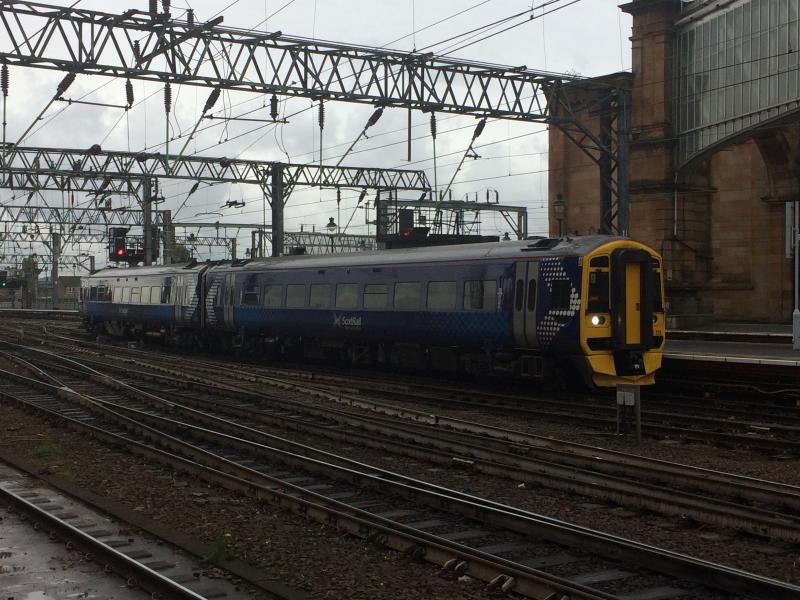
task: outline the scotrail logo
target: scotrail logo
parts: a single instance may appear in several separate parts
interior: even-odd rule
[[[362,326],[362,318],[358,316],[335,315],[334,316],[334,327],[338,328],[356,330],[360,330]]]

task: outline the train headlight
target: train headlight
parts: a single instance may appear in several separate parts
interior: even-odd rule
[[[590,321],[593,326],[600,326],[605,324],[606,320],[604,316],[600,315],[593,315],[590,320]]]

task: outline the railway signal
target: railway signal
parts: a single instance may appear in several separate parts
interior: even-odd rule
[[[126,234],[127,236],[128,228],[112,228],[110,231],[111,242],[110,247],[109,260],[118,262],[121,261],[129,261]]]

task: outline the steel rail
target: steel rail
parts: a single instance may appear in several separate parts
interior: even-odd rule
[[[174,581],[71,525],[67,522],[48,512],[8,489],[0,485],[0,501],[13,506],[19,511],[27,515],[63,540],[71,543],[101,561],[109,569],[130,582],[156,596],[173,599],[204,600],[203,596]]]
[[[518,454],[524,453],[528,458],[531,452],[549,454],[546,464],[553,461],[568,461],[582,468],[605,468],[605,472],[622,476],[634,475],[643,478],[676,484],[704,490],[712,494],[721,494],[800,509],[800,489],[794,486],[661,461],[584,445],[554,440],[508,430],[494,429],[460,420],[455,428],[453,419],[440,423],[439,432],[428,431],[425,440],[458,434],[457,444],[467,440],[468,444],[459,447],[459,451],[469,454],[479,453],[485,450],[475,445],[491,440],[495,440],[506,451],[508,462],[523,460]],[[297,410],[323,418],[334,418],[359,427],[371,421],[366,417],[327,408],[317,409],[300,402],[287,400],[273,395],[265,396],[262,391],[253,396],[258,399],[266,398],[291,410]],[[413,426],[418,434],[421,423],[400,425],[393,421],[383,420],[376,423],[385,430],[409,432]],[[226,375],[249,380],[254,379],[237,371],[226,370]],[[159,364],[159,369],[166,369],[169,374],[166,378],[169,384],[178,373]],[[152,370],[141,377],[154,377],[152,371],[157,365],[133,361]],[[225,391],[252,394],[252,390],[232,390],[226,386]],[[254,414],[239,411],[237,415],[246,419]],[[452,428],[454,432],[441,432],[441,426]],[[617,501],[630,504],[630,499],[624,496]],[[429,413],[420,413],[417,417],[427,418]],[[212,405],[220,409],[225,407],[216,402]],[[226,410],[236,412],[236,408],[230,405]],[[213,392],[216,388],[212,385],[206,389]],[[113,364],[100,362],[99,364],[113,367]],[[412,441],[419,442],[424,439],[417,437]],[[652,476],[660,473],[660,478]]]
[[[216,374],[224,372],[227,376],[253,382],[260,382],[305,393],[324,395],[326,399],[393,416],[405,417],[411,420],[426,422],[477,435],[484,435],[527,445],[580,455],[590,460],[600,459],[606,462],[618,462],[626,465],[637,466],[646,471],[671,476],[687,477],[687,471],[692,470],[694,482],[702,483],[707,480],[716,484],[752,486],[754,482],[765,488],[763,492],[779,498],[783,496],[789,503],[794,492],[792,486],[684,465],[678,465],[679,472],[675,473],[675,466],[666,462],[639,456],[625,454],[597,447],[551,439],[515,431],[497,428],[478,423],[436,415],[432,417],[430,412],[410,409],[375,400],[351,399],[347,391],[334,394],[317,389],[315,382],[313,388],[305,387],[284,379],[242,373],[240,369],[227,368],[218,363],[210,363],[159,352],[158,357],[166,361],[180,360],[182,370],[194,366],[207,369],[213,368]],[[152,352],[124,348],[118,349],[120,353],[131,353],[152,358]],[[59,336],[55,336],[75,343],[103,348],[101,344]],[[797,450],[797,444],[777,440],[782,450]],[[144,367],[157,370],[162,369],[163,365],[155,365],[149,362],[137,361]],[[116,355],[113,360],[135,360]],[[753,500],[768,501],[772,498],[763,496]],[[743,442],[752,444],[752,437],[746,436]],[[674,434],[683,430],[668,430],[664,433]],[[300,375],[309,379],[313,377],[313,373]]]
[[[374,436],[360,435],[350,429],[339,433],[328,426],[273,417],[262,411],[249,410],[216,401],[198,401],[198,405],[249,420],[256,419],[307,431],[312,430],[321,435],[345,441],[358,438],[366,445],[382,448],[392,447],[396,452],[445,464],[459,458],[466,466],[485,473],[502,476],[612,501],[631,508],[652,510],[667,515],[687,516],[709,524],[742,530],[759,536],[800,542],[800,525],[795,518],[746,505],[706,498],[677,490],[665,490],[659,486],[630,481],[619,476],[599,475],[584,468],[568,467],[506,451],[488,450],[473,440],[443,441],[440,431],[413,431],[408,427],[382,421],[370,427],[372,420],[341,412],[313,410],[298,404],[282,403],[288,408],[342,424],[364,428]],[[222,428],[227,432],[275,442],[309,453],[345,462],[357,468],[378,471],[383,475],[391,475],[372,466],[340,457],[203,412],[172,400],[168,401],[114,378],[102,375],[90,375],[96,382],[135,396],[153,406],[178,408],[207,425]],[[800,504],[800,488],[783,486],[782,501],[797,508]],[[745,486],[737,486],[727,491],[733,496],[753,497]],[[756,495],[763,501],[771,500],[765,491],[756,489]],[[147,373],[127,370],[126,375],[153,376]],[[709,488],[710,493],[720,493],[718,486]]]
[[[441,565],[455,567],[454,558],[466,564],[461,571],[485,581],[499,581],[517,593],[544,600],[557,593],[590,600],[613,600],[613,596],[524,566],[392,521],[281,480],[270,477],[164,434],[104,407],[102,403],[67,388],[59,388],[0,369],[0,376],[56,395],[62,399],[76,402],[85,408],[124,424],[129,435],[136,432],[151,443],[139,442],[37,405],[0,389],[0,397],[59,419],[84,432],[88,431],[98,439],[126,448],[133,453],[198,477],[203,480],[265,500],[328,525],[332,524],[352,534]],[[783,583],[759,577],[761,583],[750,581],[741,584],[782,588]],[[170,453],[161,447],[178,449],[187,456]],[[202,458],[212,464],[198,463],[196,458]],[[225,467],[235,472],[226,472]]]
[[[514,530],[534,535],[541,535],[547,528],[555,523],[559,528],[559,539],[555,540],[561,543],[568,543],[568,545],[578,544],[585,549],[589,549],[603,553],[602,542],[594,537],[598,533],[582,528],[577,528],[571,531],[565,531],[563,523],[536,516],[533,523],[529,520],[533,518],[528,512],[525,526],[520,530],[520,522],[521,514],[517,514],[516,509],[510,509],[501,505],[503,513],[495,513],[493,519],[487,521],[495,525],[499,525]],[[668,558],[669,553],[663,554],[662,551],[657,551],[658,558],[651,555],[646,563],[650,563],[649,568],[653,568],[657,563],[661,567],[654,570],[665,572],[665,562],[670,569],[678,567],[678,573],[672,573],[683,577],[687,577],[687,568],[696,576],[700,576],[700,581],[707,583],[710,581],[715,581],[722,575],[718,573],[711,574],[695,572],[699,567],[695,564],[688,568],[686,564],[676,565],[669,564],[671,560],[674,561],[677,556],[679,560],[687,560],[679,555],[673,555]],[[631,558],[638,558],[637,562],[641,561],[647,547],[651,553],[652,548],[633,542],[634,546],[638,546],[631,555],[631,548],[627,548],[627,553],[620,548],[616,548],[612,554],[617,558],[627,555]],[[477,509],[476,518],[483,516],[486,520],[487,507],[482,504],[476,507],[474,504],[475,498],[468,495],[468,499],[457,502],[462,509],[468,508]],[[452,507],[456,500],[453,498],[448,498],[445,506]],[[748,591],[748,584],[745,583],[745,587],[737,589],[736,592]],[[364,473],[357,473],[356,477],[365,477]],[[707,568],[709,564],[700,560]],[[587,539],[587,535],[593,536],[591,540]],[[617,538],[613,538],[618,542],[623,542]],[[569,526],[568,529],[572,529],[576,526]],[[573,544],[569,544],[567,540],[571,540]],[[730,573],[725,574],[730,577]],[[246,468],[246,472],[250,472]],[[692,561],[696,559],[688,559]],[[799,587],[796,591],[800,591]],[[773,596],[777,598],[781,596]],[[217,461],[221,459],[216,458]],[[466,512],[463,514],[470,514]],[[632,542],[625,542],[628,544]]]

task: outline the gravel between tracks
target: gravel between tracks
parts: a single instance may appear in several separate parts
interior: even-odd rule
[[[330,598],[418,600],[423,597],[450,600],[495,597],[483,590],[483,584],[468,577],[450,581],[437,576],[438,569],[427,563],[415,563],[393,551],[379,548],[271,506],[193,481],[142,461],[125,453],[116,452],[80,434],[44,424],[40,419],[16,408],[3,405],[0,429],[0,445],[11,447],[20,456],[101,496],[108,497],[163,524],[212,544],[219,544],[226,534],[231,534],[230,555],[260,568],[269,578],[309,592],[311,598]]]
[[[800,553],[795,546],[696,523],[688,519],[674,518],[630,510],[595,499],[528,484],[521,486],[519,482],[469,471],[457,466],[441,466],[354,445],[348,445],[292,431],[268,429],[272,433],[366,463],[538,513],[711,561],[754,572],[781,580],[800,583]],[[731,451],[699,445],[674,445],[650,440],[639,444],[627,439],[580,433],[560,425],[539,423],[526,427],[530,433],[592,444],[667,460],[794,483],[798,478],[799,460],[772,459],[745,451]],[[439,413],[509,428],[526,429],[510,418],[470,415],[439,409]]]
[[[87,488],[125,503],[158,520],[212,543],[228,532],[233,536],[232,550],[236,557],[257,565],[276,579],[312,592],[313,597],[384,598],[486,598],[481,584],[469,581],[446,581],[438,578],[434,567],[412,563],[392,552],[381,550],[275,509],[175,478],[123,454],[110,454],[101,447],[64,430],[41,426],[37,419],[18,410],[3,409],[6,417],[0,428],[0,444],[12,443],[16,451],[74,479]],[[519,488],[519,483],[457,469],[441,467],[356,446],[347,446],[294,432],[280,431],[282,436],[392,470],[564,520],[793,583],[800,583],[800,551],[795,547],[681,520],[624,510],[601,502],[540,487]],[[800,459],[768,456],[746,450],[731,450],[667,440],[645,440],[639,445],[631,438],[619,437],[557,423],[521,421],[518,417],[489,414],[483,410],[451,410],[408,402],[407,406],[492,425],[696,466],[800,485]],[[39,431],[63,450],[59,460],[41,460],[41,448],[47,443],[35,437]],[[113,480],[110,473],[130,473],[121,481]]]

